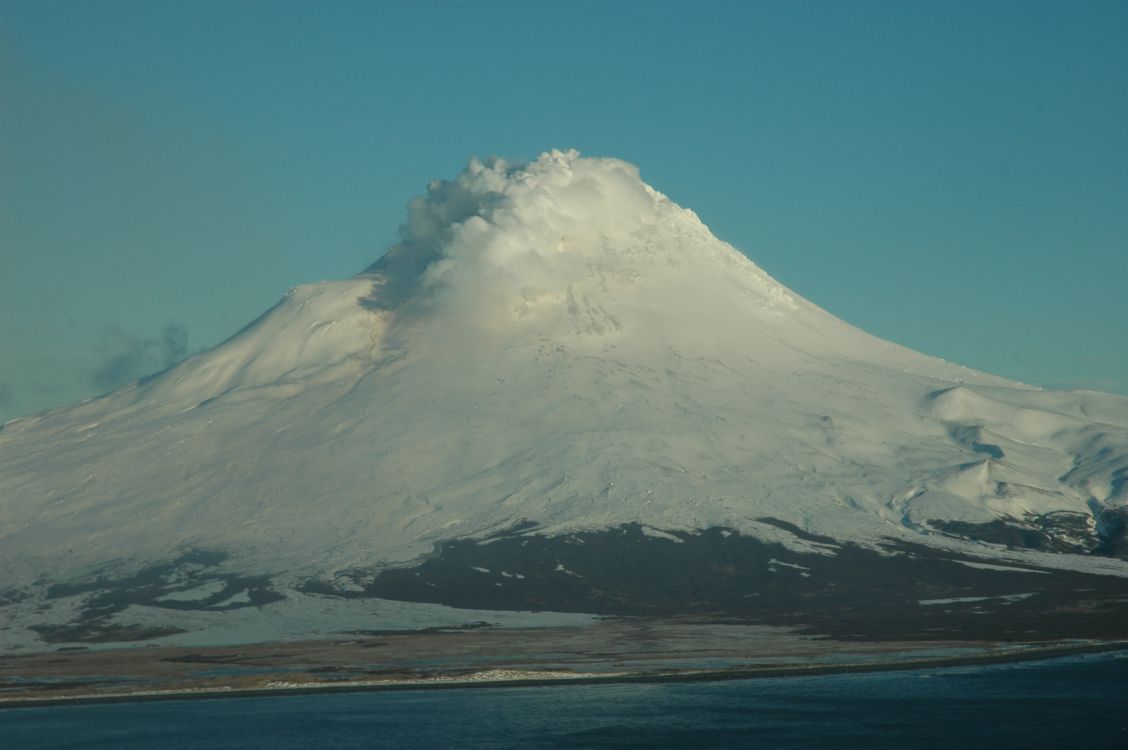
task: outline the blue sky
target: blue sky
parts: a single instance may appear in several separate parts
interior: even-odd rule
[[[267,308],[291,285],[357,273],[394,241],[407,201],[432,179],[453,177],[472,155],[526,159],[554,146],[623,158],[640,166],[645,180],[698,213],[712,229],[796,291],[856,325],[919,350],[1030,383],[1128,391],[1128,2],[619,2],[613,3],[162,1],[69,2],[0,0],[0,420],[92,395],[118,380],[220,341]]]

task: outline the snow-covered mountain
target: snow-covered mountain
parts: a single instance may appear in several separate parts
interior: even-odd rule
[[[1128,398],[1093,392],[1049,392],[950,364],[871,336],[792,293],[617,160],[553,151],[526,165],[473,161],[453,182],[436,182],[410,204],[402,242],[356,278],[300,286],[228,341],[171,369],[79,405],[7,423],[0,432],[0,589],[11,619],[35,632],[34,604],[63,601],[88,619],[143,608],[263,609],[286,598],[396,592],[373,584],[384,570],[406,569],[458,540],[483,548],[489,540],[573,539],[618,529],[675,545],[713,529],[793,553],[833,557],[836,545],[888,555],[890,543],[956,556],[1119,576],[1128,575],[1124,528],[1128,505]],[[191,572],[221,570],[214,579]]]

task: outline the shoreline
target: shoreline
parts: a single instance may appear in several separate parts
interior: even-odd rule
[[[209,686],[66,695],[50,697],[0,697],[0,710],[62,706],[234,698],[276,697],[325,693],[343,693],[558,686],[673,683],[678,682],[712,682],[837,674],[887,672],[986,665],[1043,660],[1067,656],[1128,651],[1128,641],[1101,641],[1015,648],[1011,651],[928,658],[859,662],[732,667],[692,670],[644,672],[576,672],[556,670],[488,669],[468,675],[339,682],[314,682],[274,683],[256,687]]]

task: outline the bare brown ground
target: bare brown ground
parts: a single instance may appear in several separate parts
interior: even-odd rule
[[[248,646],[192,648],[150,646],[99,650],[61,650],[14,656],[0,656],[0,705],[26,705],[29,700],[137,698],[156,692],[244,694],[249,691],[336,687],[366,688],[475,682],[543,682],[565,678],[631,680],[705,678],[803,673],[843,669],[901,668],[1017,658],[1082,649],[1109,648],[1111,644],[1066,642],[1004,644],[982,641],[841,641],[799,635],[783,628],[682,619],[612,618],[584,627],[357,633],[345,639],[272,643]]]

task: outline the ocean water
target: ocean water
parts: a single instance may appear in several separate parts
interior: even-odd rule
[[[218,748],[595,748],[962,748],[1128,748],[1128,654],[1105,654],[1063,658],[1040,662],[885,673],[828,675],[724,682],[468,689],[281,696],[0,710],[0,746],[7,748],[143,748],[147,749]]]

